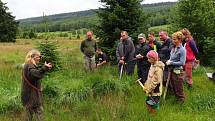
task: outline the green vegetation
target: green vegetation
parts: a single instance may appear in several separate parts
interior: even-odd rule
[[[98,69],[91,73],[86,73],[83,69],[83,62],[82,55],[79,49],[80,44],[80,40],[73,41],[63,40],[58,41],[60,55],[62,56],[62,68],[60,71],[51,73],[44,78],[42,82],[43,86],[44,102],[44,111],[45,121],[77,121],[75,120],[90,121],[100,120],[107,121],[119,121],[123,120],[128,121],[170,121],[174,120],[179,121],[211,121],[215,120],[215,98],[214,94],[215,92],[214,83],[208,79],[202,68],[199,68],[193,72],[194,86],[191,90],[185,84],[185,90],[187,99],[184,105],[182,106],[176,103],[175,98],[171,93],[168,93],[165,104],[162,101],[160,112],[156,115],[152,115],[148,114],[145,104],[145,94],[139,85],[135,83],[137,76],[136,71],[134,77],[123,77],[122,81],[118,80],[117,67],[115,66],[106,67]],[[17,43],[0,43],[0,47],[2,51],[0,51],[0,98],[1,96],[0,105],[0,120],[5,121],[12,121],[10,120],[22,121],[24,117],[24,110],[20,101],[21,65],[24,61],[26,54],[32,47],[36,47],[36,43],[42,40],[17,40]],[[207,68],[209,72],[215,68]]]
[[[39,51],[40,51],[42,56],[40,65],[42,65],[46,62],[48,63],[52,63],[53,65],[52,71],[56,71],[60,69],[61,68],[60,59],[59,53],[57,49],[58,49],[58,47],[57,43],[49,40],[45,40],[47,41],[42,41],[38,43],[38,47],[37,47]]]
[[[104,8],[100,8],[97,13],[97,14],[99,18],[99,25],[95,27],[95,31],[94,29],[96,35],[99,39],[99,45],[102,49],[104,52],[108,54],[110,58],[109,61],[113,63],[116,61],[115,54],[116,43],[118,43],[120,36],[120,32],[122,31],[126,31],[128,32],[130,37],[132,37],[135,42],[138,35],[138,34],[144,31],[146,31],[147,27],[144,27],[144,23],[145,19],[144,18],[144,14],[141,8],[141,1],[143,0],[127,0],[121,1],[123,0],[116,1],[108,0],[104,0],[100,2],[104,4]]]
[[[178,2],[175,10],[172,17],[172,23],[176,31],[177,30],[184,28],[188,28],[196,41],[200,52],[200,56],[199,57],[203,63],[202,64],[215,66],[214,59],[215,61],[215,52],[214,48],[215,46],[215,42],[214,44],[215,39],[214,35],[215,31],[214,26],[215,28],[215,4],[214,0],[179,0],[179,2]]]
[[[10,14],[12,13],[8,12],[9,8],[0,0],[0,42],[15,42],[16,35],[18,24],[19,23],[15,21],[15,17]]]
[[[154,32],[156,34],[154,35],[158,37],[160,35],[158,35],[160,31],[167,31],[170,36],[171,36],[172,32],[173,33],[175,32],[171,30],[174,30],[172,29],[172,25],[168,24],[170,25],[165,25],[155,26],[148,28],[149,33],[150,32]]]

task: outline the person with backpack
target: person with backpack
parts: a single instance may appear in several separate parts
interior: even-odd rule
[[[39,68],[38,65],[41,59],[41,56],[39,51],[37,50],[32,50],[27,53],[27,54],[24,65],[22,76],[21,96],[21,102],[25,109],[25,115],[26,121],[32,121],[33,115],[34,114],[37,121],[42,121],[43,119],[42,112],[43,114],[42,99],[42,95],[41,80],[46,71],[50,70],[52,67],[51,63],[46,63],[41,67],[43,68]]]
[[[189,30],[185,28],[181,30],[181,31],[185,37],[185,40],[186,44],[185,42],[184,46],[186,50],[186,62],[184,67],[185,69],[186,75],[186,79],[189,87],[192,87],[193,86],[192,73],[193,68],[196,58],[196,57],[198,54],[199,53],[195,42]]]

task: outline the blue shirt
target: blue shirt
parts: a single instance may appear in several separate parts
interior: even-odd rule
[[[177,66],[181,66],[185,65],[186,57],[186,50],[182,45],[181,43],[179,47],[174,46],[171,51],[170,56],[170,62],[171,60],[170,65]]]

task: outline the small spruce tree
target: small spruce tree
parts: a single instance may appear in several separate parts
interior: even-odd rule
[[[41,63],[42,64],[46,61],[48,64],[49,62],[52,63],[53,67],[52,70],[55,71],[59,70],[61,67],[59,52],[57,51],[58,47],[56,43],[57,42],[49,41],[51,40],[46,40],[44,41],[39,43],[38,45],[38,49],[41,53],[42,56]]]

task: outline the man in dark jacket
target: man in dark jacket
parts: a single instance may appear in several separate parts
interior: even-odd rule
[[[97,68],[103,66],[107,63],[107,57],[105,53],[99,48],[97,48],[96,53],[96,66]]]
[[[150,47],[149,46],[146,42],[146,39],[145,34],[140,33],[138,37],[139,43],[136,47],[136,53],[135,53],[137,61],[137,68],[138,78],[142,78],[141,79],[140,81],[144,84],[147,79],[148,75],[148,72],[150,67],[150,63],[149,63],[147,58],[146,56],[149,51],[150,51]]]
[[[81,42],[81,46],[80,47],[81,51],[84,55],[84,59],[85,67],[86,70],[94,70],[95,66],[96,66],[95,61],[95,55],[97,47],[96,41],[93,40],[92,35],[93,37],[93,33],[92,31],[88,31],[86,35],[87,35],[87,39],[86,39]]]
[[[149,42],[148,43],[151,48],[151,50],[155,50],[157,53],[161,48],[161,43],[156,40],[155,38],[155,34],[152,32],[151,31],[148,35],[148,38]]]
[[[121,35],[120,41],[116,49],[116,55],[119,65],[118,63],[119,69],[119,73],[120,71],[122,66],[126,67],[124,69],[124,70],[128,75],[132,75],[134,71],[134,67],[135,63],[133,60],[134,60],[135,48],[132,40],[131,37],[129,37],[127,32],[122,30]]]
[[[158,52],[160,59],[165,65],[164,72],[164,83],[163,83],[164,85],[166,81],[168,76],[168,68],[166,64],[166,61],[170,59],[170,53],[173,46],[173,45],[172,41],[170,37],[168,37],[168,33],[165,31],[160,31],[159,33],[160,41],[163,41],[163,43],[160,50]]]

